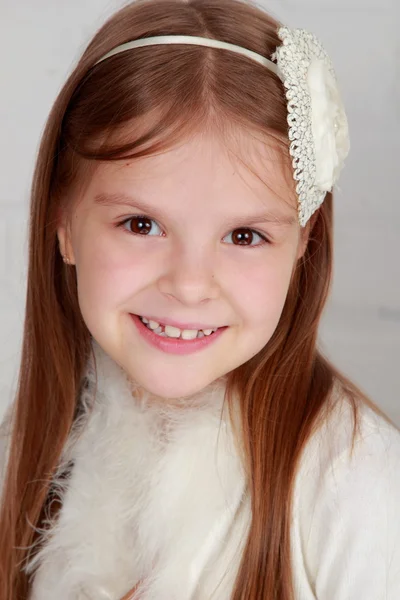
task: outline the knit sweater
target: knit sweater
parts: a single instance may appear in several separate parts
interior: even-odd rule
[[[58,489],[64,503],[57,519],[43,538],[43,548],[25,567],[34,580],[30,600],[119,600],[140,581],[136,597],[142,600],[230,600],[251,520],[251,506],[244,473],[226,407],[223,402],[224,377],[186,403],[163,404],[145,395],[139,399],[124,373],[96,344],[97,390],[93,401],[96,376],[92,364],[87,368],[86,387],[81,395],[82,414],[66,445],[60,466],[53,483]],[[292,509],[291,552],[296,600],[400,600],[400,432],[365,405],[360,403],[360,425],[353,454],[350,454],[353,424],[351,405],[345,397],[339,397],[331,413],[306,445],[296,476]],[[61,476],[68,467],[70,471],[67,478]]]

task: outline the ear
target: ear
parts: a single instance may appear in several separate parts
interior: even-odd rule
[[[71,240],[71,236],[70,227],[66,219],[63,218],[57,230],[57,236],[59,244],[60,252],[65,262],[70,265],[75,265],[75,259]]]
[[[308,243],[310,235],[312,231],[316,221],[318,217],[318,211],[316,211],[311,217],[307,223],[305,227],[301,228],[299,244],[297,257],[298,261],[301,257],[302,258],[307,248]]]

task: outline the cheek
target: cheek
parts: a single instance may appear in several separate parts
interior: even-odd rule
[[[241,333],[242,351],[242,363],[254,356],[267,345],[275,331],[279,322],[286,299],[292,273],[292,262],[268,264],[262,272],[248,272],[247,281],[242,283],[244,292],[240,298],[240,310],[242,317],[242,329]]]
[[[257,338],[259,346],[264,345],[272,335],[279,321],[286,299],[292,275],[295,258],[295,254],[291,252],[284,255],[271,257],[271,260],[267,260],[263,267],[247,271],[238,288],[242,291],[237,297],[240,306],[239,310],[243,316],[248,330],[254,337],[254,342]]]
[[[146,268],[142,253],[135,252],[128,240],[122,232],[108,231],[97,232],[88,230],[86,236],[80,236],[77,244],[76,257],[79,302],[82,310],[90,310],[99,313],[107,309],[128,308],[127,304],[135,293],[145,282]]]

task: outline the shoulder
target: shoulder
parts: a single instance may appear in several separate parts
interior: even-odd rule
[[[330,409],[325,408],[318,427],[306,446],[300,463],[298,480],[304,484],[310,476],[317,474],[331,480],[335,476],[344,476],[356,467],[360,469],[364,467],[366,474],[383,463],[389,468],[400,459],[400,430],[382,415],[360,399],[355,400],[357,419],[355,420],[354,406],[350,398],[337,385],[330,400]]]
[[[359,598],[366,600],[393,600],[400,597],[400,435],[398,429],[361,400],[357,403],[358,423],[353,442],[354,418],[352,405],[349,398],[344,394],[336,398],[332,410],[307,445],[299,467],[295,486],[293,544],[297,572],[302,571],[315,595],[320,600],[337,600]]]

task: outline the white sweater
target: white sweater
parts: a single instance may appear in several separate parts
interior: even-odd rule
[[[62,485],[63,508],[40,553],[28,566],[34,578],[31,600],[118,600],[141,579],[140,600],[229,600],[250,522],[250,506],[241,464],[236,451],[226,410],[222,412],[223,382],[218,382],[197,398],[191,407],[169,408],[151,403],[148,397],[133,402],[131,390],[121,369],[96,346],[98,370],[98,391],[92,412],[85,411],[80,435],[71,436],[65,450],[64,462],[74,461],[70,479]],[[296,600],[400,600],[400,433],[366,406],[361,407],[361,426],[352,460],[349,453],[352,429],[352,412],[346,399],[342,398],[327,422],[309,442],[296,477],[291,540]],[[90,402],[90,387],[82,397],[84,405]],[[93,383],[93,374],[89,368],[88,379]]]

